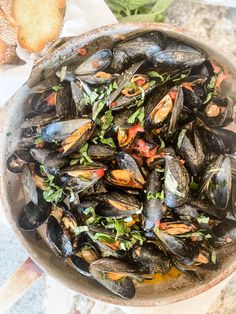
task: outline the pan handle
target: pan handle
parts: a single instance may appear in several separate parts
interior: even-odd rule
[[[24,295],[39,278],[43,275],[43,271],[30,259],[32,258],[27,258],[11,276],[7,280],[0,288],[0,313],[3,313],[8,310]]]

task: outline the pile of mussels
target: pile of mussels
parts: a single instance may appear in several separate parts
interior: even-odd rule
[[[197,269],[216,270],[220,265],[216,252],[224,245],[236,242],[236,225],[235,194],[231,193],[236,182],[235,172],[230,164],[236,149],[236,134],[225,127],[233,122],[233,100],[222,95],[222,85],[227,75],[220,66],[207,59],[204,53],[184,42],[165,37],[162,33],[154,31],[139,34],[118,43],[111,49],[102,49],[91,55],[89,49],[81,48],[78,52],[77,63],[61,67],[53,77],[41,81],[32,88],[24,106],[30,109],[25,115],[18,147],[7,161],[8,169],[15,173],[20,173],[26,202],[18,221],[19,227],[26,231],[33,231],[46,222],[46,237],[52,249],[81,274],[92,277],[115,294],[127,299],[135,296],[135,284],[152,278],[156,274],[164,274],[174,267],[185,273],[198,274]]]

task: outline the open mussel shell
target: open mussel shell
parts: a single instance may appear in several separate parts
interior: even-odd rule
[[[14,153],[9,156],[7,160],[7,166],[8,170],[14,173],[21,173],[24,165],[27,163],[29,163],[33,162],[33,160],[28,149],[20,149],[15,151],[14,152]]]
[[[89,123],[91,123],[91,119],[73,119],[71,120],[61,121],[48,124],[48,125],[42,128],[41,132],[41,136],[43,140],[47,142],[62,141],[69,137],[72,133],[81,128],[85,126]]]
[[[69,256],[73,254],[73,247],[71,241],[69,237],[64,231],[60,223],[55,217],[51,215],[48,219],[47,224],[47,228],[46,232],[48,241],[51,247],[58,253],[63,256]]]
[[[110,109],[114,111],[117,110],[123,109],[129,106],[130,106],[137,101],[141,100],[143,96],[140,88],[136,87],[135,88],[134,95],[132,95],[132,94],[128,96],[125,87],[123,91],[124,91],[125,95],[121,94],[113,101],[110,104]],[[144,91],[144,95],[147,95],[151,93],[160,83],[157,81],[150,81],[148,77],[143,75],[142,76],[144,78],[145,78],[144,82],[144,86],[142,86]],[[138,77],[142,75],[140,75],[137,74]],[[130,90],[129,86],[128,89],[129,90]]]
[[[143,61],[139,62],[134,64],[128,69],[118,77],[117,82],[118,88],[113,91],[112,91],[107,100],[107,104],[110,108],[114,107],[114,103],[116,105],[118,104],[114,102],[121,92],[127,83],[128,82],[130,81],[132,77],[137,71],[141,66],[143,63]]]
[[[111,50],[107,49],[103,49],[103,50],[98,51],[86,60],[75,70],[75,74],[78,76],[93,74],[99,71],[101,71],[108,67],[112,59],[112,54]]]
[[[30,151],[30,153],[34,160],[35,160],[42,165],[43,165],[49,170],[53,170],[53,169],[57,170],[63,167],[67,162],[67,161],[65,158],[61,158],[57,157],[60,155],[58,153],[48,149],[32,148]]]
[[[231,165],[229,157],[221,155],[219,155],[217,159],[213,160],[206,169],[199,185],[199,195],[204,192],[209,201],[214,205],[216,209],[222,210],[226,208],[228,204],[231,192]]]
[[[75,106],[76,116],[79,117],[87,116],[91,111],[91,109],[86,103],[84,100],[84,93],[88,94],[90,92],[92,93],[89,89],[85,82],[84,82],[79,79],[77,82],[73,82],[73,81],[70,83],[72,96]]]
[[[132,156],[127,153],[123,152],[119,152],[116,156],[117,163],[120,169],[125,170],[129,170],[134,173],[135,178],[140,184],[144,184],[145,181],[143,176],[135,160]]]
[[[149,100],[145,109],[145,128],[148,129],[162,127],[166,125],[162,134],[163,138],[168,139],[172,137],[176,131],[177,125],[178,120],[183,108],[183,92],[181,87],[173,88],[169,90],[165,87],[163,87],[160,92],[159,89]]]
[[[167,256],[155,243],[151,242],[147,242],[142,245],[143,246],[138,246],[134,248],[132,254],[134,261],[139,262],[137,263],[142,264],[142,266],[145,272],[150,273],[159,273],[163,274],[169,271],[171,266],[171,262]]]
[[[161,231],[160,231],[156,233],[157,236],[163,245],[164,249],[168,252],[172,254],[181,258],[185,258],[187,259],[192,257],[192,253],[190,249],[188,247],[183,239],[184,238],[178,238]]]
[[[134,196],[117,193],[108,193],[110,194],[103,195],[101,201],[99,201],[95,208],[96,215],[108,217],[119,218],[131,216],[131,215],[140,213],[141,209],[141,204]]]
[[[179,235],[185,234],[191,232],[195,232],[197,229],[197,227],[192,223],[191,222],[182,220],[183,221],[167,221],[161,222],[159,226],[160,230],[170,235],[178,236]]]
[[[174,212],[179,218],[184,219],[190,220],[194,219],[195,221],[199,215],[198,211],[198,207],[188,204],[184,204],[181,206],[179,206],[173,209]]]
[[[217,127],[226,126],[232,122],[233,120],[233,106],[231,102],[228,98],[226,98],[214,97],[206,106],[203,111],[204,112],[197,112],[197,117],[201,119],[208,127]]]
[[[55,91],[51,90],[46,90],[46,91],[40,94],[32,94],[28,97],[31,97],[31,105],[33,110],[38,113],[49,113],[55,111],[56,99],[57,96]]]
[[[49,216],[51,212],[51,206],[49,203],[47,207],[45,206],[37,205],[30,201],[23,209],[18,221],[18,224],[21,229],[25,231],[32,231],[36,229],[46,221]]]
[[[131,274],[135,272],[133,267],[126,263],[117,259],[111,258],[103,258],[93,262],[90,266],[90,272],[93,277],[97,281],[111,292],[122,297],[126,299],[131,299],[135,294],[135,287],[133,281],[127,275]]]
[[[223,245],[236,243],[236,225],[230,224],[226,224],[225,222],[221,222],[223,223],[220,223],[216,226],[213,227],[212,232],[216,235],[218,244],[219,244]]]
[[[62,178],[63,186],[66,188],[70,188],[75,192],[81,192],[86,189],[87,189],[95,184],[98,180],[104,176],[106,168],[104,165],[100,164],[93,164],[89,165],[83,165],[73,166],[63,169],[62,173],[63,177]]]
[[[91,276],[89,269],[90,264],[99,259],[100,257],[100,253],[97,247],[91,243],[87,242],[83,242],[80,246],[76,253],[70,257],[70,260],[73,266],[77,271],[83,275],[87,276]]]
[[[189,192],[189,176],[187,171],[183,164],[182,166],[176,156],[166,155],[165,158],[165,166],[164,181],[165,203],[168,207],[173,208],[183,205],[187,200]]]
[[[94,74],[79,76],[77,76],[77,78],[90,85],[106,85],[111,83],[116,77],[117,76],[106,72],[100,71]]]

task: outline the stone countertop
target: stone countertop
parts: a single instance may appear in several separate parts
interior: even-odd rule
[[[22,299],[18,301],[12,309],[7,313],[12,314],[26,314],[30,313],[35,314],[97,314],[101,313],[105,314],[146,313],[163,313],[175,314],[179,313],[180,305],[176,307],[172,306],[165,310],[162,308],[157,309],[151,308],[147,310],[141,309],[137,309],[121,308],[94,301],[78,295],[59,284],[49,277],[42,277],[34,286]],[[167,12],[165,19],[165,23],[181,26],[196,32],[223,47],[230,49],[236,56],[236,9],[217,6],[210,6],[184,0],[179,0],[174,2]],[[26,253],[15,238],[13,234],[7,227],[0,223],[0,286],[7,278],[27,256]],[[236,313],[236,275],[231,280],[220,293],[212,305],[213,299],[209,300],[205,300],[209,307],[207,314],[229,314]],[[195,302],[190,300],[185,304],[189,304],[186,309],[190,314],[199,314],[201,305]],[[192,309],[190,305],[194,305]]]

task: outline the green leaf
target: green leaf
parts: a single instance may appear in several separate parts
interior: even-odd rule
[[[197,220],[199,223],[208,224],[209,222],[209,217],[207,217],[202,214],[203,215],[199,215],[197,218]]]
[[[155,171],[162,173],[165,171],[163,168],[157,168],[159,167],[155,168]]]
[[[99,96],[100,95],[95,92],[97,91],[93,91],[90,97],[90,103],[92,104]]]
[[[163,150],[165,147],[165,143],[159,134],[158,138],[160,142],[160,146],[158,150],[159,151]]]
[[[164,79],[163,75],[160,74],[156,71],[150,71],[146,73],[148,74],[147,75],[152,78],[160,78],[161,82],[164,82],[165,81],[165,77]]]
[[[156,2],[150,11],[150,13],[153,13],[160,14],[166,11],[173,2],[173,0],[157,0]]]
[[[114,225],[114,227],[116,231],[116,237],[115,239],[117,240],[119,236],[125,235],[125,234],[130,232],[130,229],[126,226],[122,220],[113,219],[115,220]]]
[[[102,130],[107,130],[112,123],[113,121],[112,110],[107,110],[109,111],[106,111],[104,115],[101,119],[101,126]]]
[[[74,231],[74,232],[76,236],[85,231],[88,231],[89,230],[88,226],[77,226]]]
[[[215,249],[212,249],[211,256],[211,261],[215,264],[217,259],[217,255]]]
[[[81,156],[80,161],[79,159],[80,164],[88,164],[93,163],[93,161],[89,156],[87,152],[88,148],[88,143],[84,144],[84,145],[80,147],[79,152]]]
[[[63,190],[62,188],[54,189],[50,186],[43,192],[43,195],[44,199],[48,202],[54,203],[58,203],[62,198],[63,194]]]
[[[131,242],[134,244],[138,241],[140,245],[144,245],[143,244],[146,239],[145,237],[140,234],[141,233],[134,231],[136,232],[132,233]]]
[[[70,162],[70,166],[76,165],[79,161],[79,159],[72,159]]]
[[[149,192],[147,195],[147,199],[149,200],[158,199],[162,201],[164,200],[164,191],[163,190],[160,192],[153,193],[155,194]]]
[[[140,14],[128,16],[123,17],[118,20],[121,22],[155,22],[156,16],[155,12],[153,15],[153,13],[151,14]]]
[[[127,5],[128,9],[132,11],[133,10],[140,9],[138,8],[142,7],[147,4],[150,3],[150,0],[130,0],[126,1],[127,3]]]
[[[141,107],[139,108],[129,117],[127,121],[128,121],[129,124],[134,124],[136,120],[140,121],[142,124],[144,120],[144,107]]]
[[[198,190],[198,185],[199,184],[195,183],[193,176],[191,176],[191,180],[190,185],[189,185],[191,190]]]
[[[114,243],[115,241],[115,239],[108,235],[103,233],[96,233],[94,236],[94,240],[100,240],[104,241],[108,243]]]
[[[34,143],[37,145],[38,144],[42,144],[40,143],[44,142],[44,141],[40,136],[34,139]]]
[[[56,86],[52,86],[52,89],[57,92],[62,89],[64,88],[60,85],[54,85]]]
[[[96,103],[95,103],[93,107],[93,111],[92,116],[93,121],[95,121],[96,120],[99,113],[101,112],[105,105],[105,102],[101,102],[103,101]]]
[[[60,74],[60,82],[64,81],[66,74],[67,70],[67,66],[62,66]]]
[[[116,146],[112,138],[111,137],[109,138],[100,138],[100,142],[104,144],[108,145],[114,148],[116,148]]]
[[[116,81],[114,81],[112,85],[113,89],[118,89],[118,85]]]

